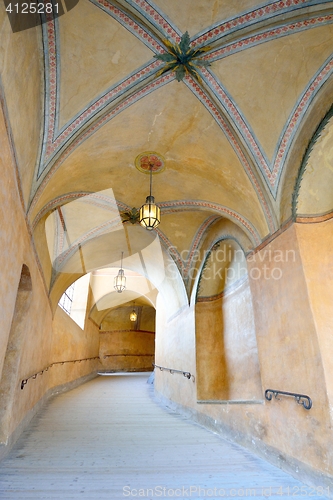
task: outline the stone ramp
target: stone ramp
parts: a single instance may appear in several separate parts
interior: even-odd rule
[[[83,499],[93,500],[137,498],[192,498],[260,498],[281,499],[310,497],[314,499],[324,498],[324,491],[303,485],[284,472],[260,459],[248,451],[223,439],[217,435],[156,404],[151,397],[152,386],[146,383],[149,373],[136,374],[115,374],[108,376],[100,376],[73,390],[52,398],[23,434],[11,452],[0,464],[0,500],[40,500],[55,499],[60,500]]]

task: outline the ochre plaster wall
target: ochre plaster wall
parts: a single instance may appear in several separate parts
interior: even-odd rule
[[[15,145],[15,149],[24,200],[27,205],[33,180],[34,170],[37,161],[43,124],[42,112],[43,104],[43,68],[41,27],[29,29],[20,32],[12,33],[8,17],[3,2],[0,6],[0,89],[6,96],[6,107],[12,135]]]
[[[100,356],[101,362],[105,371],[153,371],[155,344],[155,337],[154,333],[150,332],[131,330],[124,330],[122,331],[104,331],[100,333]]]
[[[321,353],[323,368],[325,373],[326,385],[330,407],[333,408],[333,311],[332,304],[333,288],[333,219],[324,222],[311,224],[296,224],[296,230],[308,292],[310,304],[317,332]]]
[[[35,379],[31,379],[21,390],[21,381],[42,370],[55,361],[60,361],[71,358],[78,359],[83,353],[85,358],[98,355],[98,334],[94,339],[89,337],[93,333],[91,325],[86,332],[80,332],[84,339],[79,341],[79,332],[73,329],[73,325],[68,329],[62,323],[67,321],[63,316],[53,319],[45,286],[38,266],[18,189],[16,171],[8,141],[6,125],[0,107],[0,169],[1,173],[0,194],[0,218],[1,222],[0,241],[1,250],[0,327],[0,376],[6,376],[3,372],[4,360],[11,328],[19,283],[23,264],[29,268],[32,286],[30,304],[24,314],[24,329],[20,332],[22,349],[19,354],[20,358],[15,375],[16,381],[15,389],[11,395],[12,412],[9,427],[0,449],[0,456],[8,439],[34,406],[54,387],[93,372],[97,369],[97,365],[78,364],[72,373],[66,365],[51,369]]]
[[[51,363],[68,360],[82,360],[99,356],[99,328],[90,320],[86,318],[84,331],[59,307],[57,307],[53,323],[53,335],[51,353]],[[55,386],[62,385],[77,379],[101,368],[99,360],[91,360],[82,361],[79,363],[66,363],[63,365],[54,365],[50,371],[50,385]]]
[[[312,274],[315,281],[321,278],[316,273],[319,261],[309,274],[306,263],[303,270],[301,254],[306,255],[305,249],[299,250],[297,234],[306,231],[292,226],[260,251],[247,258],[251,290],[261,378],[263,391],[268,388],[310,395],[314,405],[309,412],[291,398],[274,399],[269,402],[263,399],[262,404],[249,403],[243,404],[197,404],[196,383],[182,376],[156,370],[155,387],[158,394],[179,404],[193,412],[201,422],[207,422],[223,434],[251,448],[280,465],[301,474],[302,470],[313,473],[321,478],[333,474],[332,445],[330,408],[327,396],[325,375],[316,327],[319,323],[317,317],[323,313],[318,296],[314,320],[310,293],[315,293],[315,284],[309,293],[307,285]],[[172,368],[189,371],[196,377],[194,313],[193,307],[185,309],[172,321],[166,322],[162,304],[157,303],[156,350],[156,364]],[[331,241],[329,236],[322,250],[323,255],[328,249]],[[314,242],[308,250],[311,255],[317,249]],[[322,315],[322,321],[327,325],[328,318]],[[327,269],[328,274],[329,260],[325,258]],[[307,246],[306,241],[301,242],[301,246]],[[198,349],[197,358],[201,355]]]
[[[18,190],[15,166],[8,141],[7,130],[3,115],[0,110],[0,169],[1,173],[0,194],[0,211],[1,229],[0,233],[1,261],[0,318],[0,375],[3,371],[3,364],[13,317],[22,266],[24,263],[29,268],[32,282],[31,303],[25,315],[25,329],[22,340],[21,359],[17,375],[17,386],[13,398],[13,412],[9,434],[13,431],[25,415],[43,395],[48,388],[44,381],[36,385],[32,384],[22,392],[20,388],[20,380],[34,373],[48,362],[52,337],[52,317],[44,285],[36,261],[29,233],[26,225],[24,213]]]
[[[255,332],[251,294],[248,280],[245,280],[237,289],[230,292],[226,290],[223,296],[215,300],[198,302],[195,310],[196,324],[197,383],[197,400],[254,400],[262,398],[262,392]]]
[[[101,330],[105,331],[126,330],[140,330],[155,333],[155,308],[150,306],[143,306],[130,304],[129,306],[125,305],[117,308],[111,309],[109,313],[104,317],[101,323]],[[137,319],[134,323],[130,319],[130,313],[134,310],[137,314]]]
[[[195,336],[194,307],[183,306],[173,318],[168,319],[168,315],[165,309],[167,306],[162,297],[158,294],[156,309],[156,320],[155,361],[156,365],[164,367],[188,372],[196,375],[195,343]],[[167,398],[178,402],[187,407],[191,407],[196,405],[196,390],[195,379],[190,380],[179,374],[171,374],[168,372],[155,369],[155,387],[157,391]]]

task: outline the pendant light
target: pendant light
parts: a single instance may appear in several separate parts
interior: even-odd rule
[[[157,227],[160,223],[160,209],[155,203],[154,195],[152,197],[152,164],[150,167],[150,195],[146,197],[146,201],[140,209],[139,220],[140,224],[148,230],[151,230]]]
[[[135,307],[135,303],[134,301],[133,310],[132,312],[131,312],[129,317],[131,322],[135,322],[137,319],[137,314],[134,307]]]
[[[117,292],[120,293],[126,288],[126,278],[124,274],[124,271],[122,267],[123,259],[123,253],[122,251],[121,262],[121,267],[118,272],[117,276],[115,276],[114,281],[114,287]]]

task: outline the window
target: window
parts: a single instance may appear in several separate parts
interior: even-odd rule
[[[74,293],[75,283],[71,284],[73,285],[70,285],[61,297],[58,304],[69,316],[71,313],[71,311]]]
[[[90,278],[90,272],[80,278],[69,287],[67,289],[62,296],[58,304],[72,319],[81,329],[84,329],[86,312],[88,295]]]

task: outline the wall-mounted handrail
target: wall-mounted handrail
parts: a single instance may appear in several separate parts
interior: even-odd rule
[[[268,389],[265,392],[265,396],[266,400],[271,401],[274,395],[275,399],[279,400],[278,395],[282,395],[294,397],[297,403],[303,405],[303,406],[306,410],[310,410],[312,406],[312,401],[310,397],[306,395],[303,394],[293,393],[283,391]]]
[[[154,368],[158,368],[162,371],[169,371],[171,374],[176,373],[182,374],[182,375],[188,379],[192,378],[193,382],[195,379],[194,375],[189,372],[175,369],[168,368],[157,365],[153,363]]]
[[[125,353],[123,354],[112,354],[104,355],[103,358],[116,357],[154,357],[154,353],[148,354],[131,354]]]
[[[55,362],[43,369],[21,381],[21,390],[23,390],[25,386],[30,379],[36,379],[38,375],[42,375],[43,373],[48,371],[51,368],[56,365],[63,365],[67,363],[79,363],[83,361],[93,360],[97,359],[101,359],[97,356],[95,357],[86,358],[75,360],[67,360],[63,361]]]

